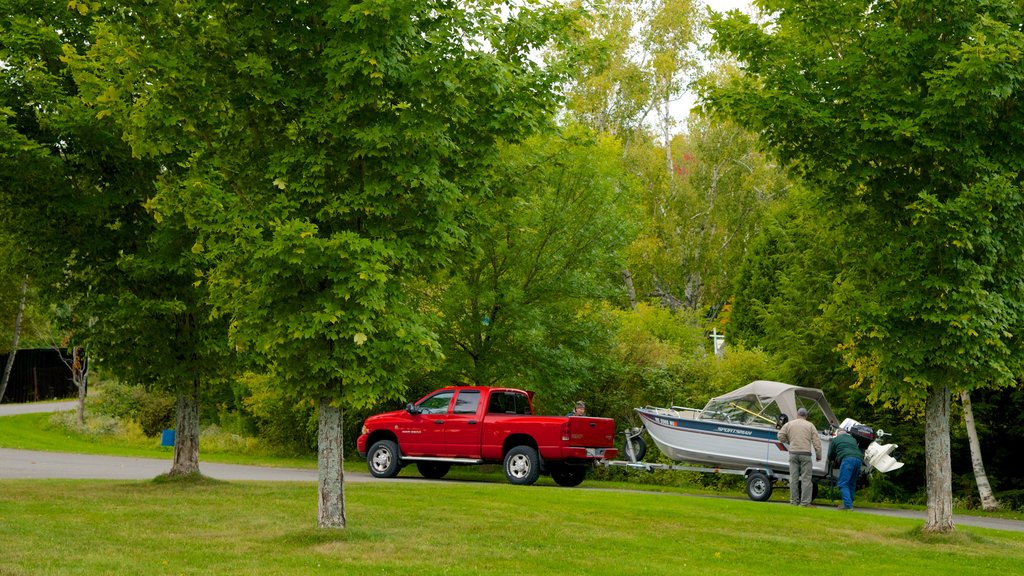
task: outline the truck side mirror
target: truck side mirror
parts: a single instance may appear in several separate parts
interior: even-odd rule
[[[418,407],[411,403],[408,403],[405,408],[408,413],[412,415],[418,415],[422,413],[422,409]]]

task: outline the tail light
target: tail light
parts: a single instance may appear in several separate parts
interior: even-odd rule
[[[561,426],[561,440],[564,442],[569,442],[570,438],[570,424],[567,419]]]

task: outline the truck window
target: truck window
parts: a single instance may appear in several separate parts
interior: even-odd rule
[[[488,407],[488,414],[505,414],[530,415],[529,398],[524,394],[510,391],[505,391],[501,392],[493,392]]]
[[[421,409],[423,414],[444,414],[448,412],[448,408],[454,393],[452,390],[438,392],[424,400],[417,406]]]
[[[480,390],[463,390],[458,393],[453,411],[456,414],[475,414],[479,405],[480,397]]]

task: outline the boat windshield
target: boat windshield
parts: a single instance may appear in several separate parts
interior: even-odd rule
[[[778,405],[773,401],[764,402],[756,395],[752,394],[740,398],[720,399],[713,399],[705,407],[701,413],[701,419],[721,420],[732,423],[774,426],[780,411]]]

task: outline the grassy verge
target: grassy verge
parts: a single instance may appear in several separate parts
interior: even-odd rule
[[[666,494],[591,491],[481,483],[351,483],[346,487],[348,528],[340,531],[317,531],[315,486],[289,483],[34,481],[4,481],[0,493],[0,573],[9,576],[131,574],[165,575],[330,574],[334,575],[503,574],[679,574],[730,575],[856,573],[898,575],[1015,573],[1024,560],[1024,534],[963,527],[951,536],[929,537],[917,533],[918,521],[736,500],[680,497]]]
[[[171,457],[172,448],[160,446],[159,439],[137,434],[124,434],[110,435],[78,431],[54,424],[52,420],[55,416],[50,413],[31,413],[19,415],[0,417],[0,448],[18,449],[167,459]],[[247,464],[284,467],[316,468],[316,461],[314,456],[294,457],[278,456],[250,451],[242,452],[225,449],[218,449],[214,443],[201,442],[201,457],[203,461],[239,464]]]

